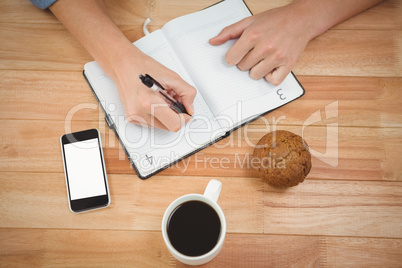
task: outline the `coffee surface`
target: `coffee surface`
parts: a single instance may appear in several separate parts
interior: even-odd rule
[[[181,253],[188,256],[199,256],[207,253],[213,249],[219,240],[221,228],[221,223],[218,215],[214,209],[209,205],[201,201],[188,201],[178,206],[170,215],[167,226],[167,233],[170,241],[174,248]]]

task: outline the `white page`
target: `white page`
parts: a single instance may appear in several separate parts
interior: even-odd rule
[[[145,176],[179,159],[215,139],[223,134],[222,130],[200,94],[197,94],[194,103],[195,114],[193,116],[192,121],[176,133],[159,129],[143,127],[130,123],[126,120],[124,108],[119,96],[117,88],[114,83],[102,70],[96,62],[92,62],[85,65],[85,73],[97,95],[100,102],[113,121],[119,136],[125,145],[131,159],[139,170],[142,175]],[[164,37],[162,32],[158,30],[134,43],[140,49],[145,53],[155,59],[162,64],[176,72],[186,81],[193,86],[194,84],[188,74],[170,48]],[[132,74],[137,76],[140,74]]]
[[[220,46],[213,46],[208,43],[209,39],[217,35],[223,28],[236,22],[250,15],[249,11],[242,0],[226,0],[210,8],[191,14],[180,17],[169,22],[162,28],[164,32],[203,96],[216,117],[224,127],[231,128],[249,118],[285,104],[293,97],[298,97],[304,92],[299,85],[292,82],[285,82],[277,88],[263,79],[257,81],[250,78],[248,71],[244,72],[239,70],[236,66],[229,66],[225,61],[225,54],[232,46],[236,40],[231,40]],[[282,101],[277,93],[278,89],[286,90],[287,98]],[[289,75],[286,80],[294,80],[293,76]],[[288,89],[290,84],[296,87]]]
[[[274,87],[264,80],[255,81],[250,78],[248,72],[242,72],[235,67],[228,66],[224,59],[226,51],[232,46],[235,40],[231,40],[222,46],[212,46],[207,42],[210,38],[217,35],[222,28],[236,22],[250,14],[242,0],[225,0],[205,10],[174,19],[163,27],[163,32],[158,30],[134,43],[140,49],[167,67],[178,73],[183,79],[196,88],[198,92],[194,102],[195,112],[192,121],[176,133],[169,132],[157,129],[148,129],[129,123],[125,119],[123,106],[120,101],[117,90],[112,80],[104,74],[96,62],[88,63],[85,67],[85,72],[106,112],[111,115],[121,140],[126,146],[131,159],[138,168],[143,177],[177,160],[199,148],[206,145],[220,137],[227,131],[261,114],[285,104],[303,94],[303,90],[291,73],[280,86]]]

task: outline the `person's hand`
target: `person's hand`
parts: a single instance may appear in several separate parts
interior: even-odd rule
[[[177,132],[191,118],[186,114],[178,114],[169,107],[162,97],[144,85],[139,78],[140,73],[141,75],[149,74],[163,86],[168,93],[183,104],[190,115],[194,113],[193,102],[196,94],[196,90],[186,82],[177,74],[143,53],[134,46],[130,44],[129,48],[123,53],[124,57],[117,62],[113,72],[112,77],[119,91],[120,98],[124,106],[127,119],[132,123],[154,127]]]
[[[299,56],[304,50],[311,37],[308,26],[307,20],[299,14],[303,14],[291,4],[290,5],[266,11],[262,13],[244,19],[223,29],[217,36],[209,40],[211,45],[220,45],[231,39],[239,38],[231,48],[226,53],[226,62],[232,66],[237,65],[239,69],[245,71],[250,69],[250,76],[254,79],[258,80],[264,77],[269,82],[275,85],[280,84],[290,72],[297,60]]]
[[[163,98],[143,84],[139,78],[140,74],[149,74],[160,83],[173,96],[182,103],[191,115],[194,111],[192,104],[197,91],[191,86],[182,80],[180,76],[146,55],[131,43],[109,16],[102,0],[87,1],[73,0],[59,0],[52,4],[49,8],[63,24],[77,39],[98,63],[103,70],[115,83],[118,89],[120,98],[124,106],[127,119],[131,122],[172,131],[178,131],[191,117],[187,115],[175,113],[166,103]]]

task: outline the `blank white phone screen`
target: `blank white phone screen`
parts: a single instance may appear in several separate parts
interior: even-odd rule
[[[106,190],[101,157],[97,138],[87,140],[63,145],[64,147],[66,162],[66,167],[70,192],[71,200],[81,199],[84,198],[102,195],[106,195]]]

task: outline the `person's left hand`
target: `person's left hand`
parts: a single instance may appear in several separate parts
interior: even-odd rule
[[[264,77],[269,82],[275,85],[280,84],[290,72],[299,56],[304,50],[311,37],[309,26],[309,20],[304,15],[308,16],[308,14],[304,14],[291,4],[290,5],[266,11],[262,13],[244,19],[223,29],[217,36],[209,40],[211,45],[220,45],[231,39],[239,38],[233,46],[226,54],[226,62],[231,66],[237,65],[240,70],[250,70],[250,76],[254,79],[258,80]]]

